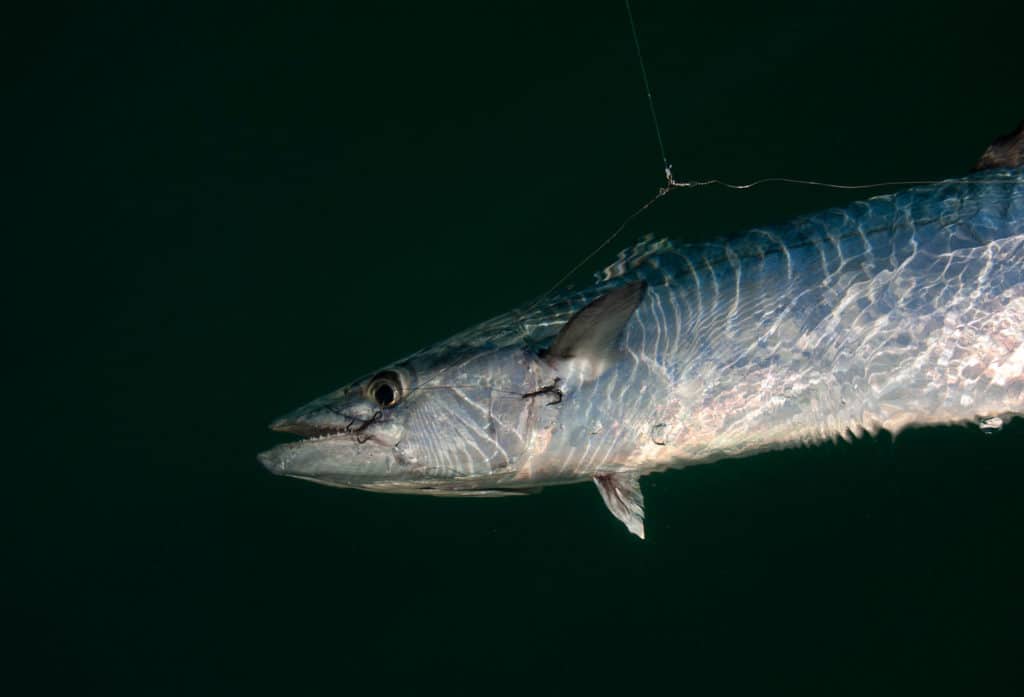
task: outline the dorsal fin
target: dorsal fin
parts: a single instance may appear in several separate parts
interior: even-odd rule
[[[995,139],[978,160],[971,171],[979,171],[1000,168],[1011,168],[1024,166],[1024,121],[1022,121],[1013,132],[1006,134]]]
[[[595,274],[596,281],[600,283],[624,276],[646,264],[651,258],[672,247],[673,243],[667,238],[656,239],[650,235],[646,235],[630,247],[620,251],[615,261]]]

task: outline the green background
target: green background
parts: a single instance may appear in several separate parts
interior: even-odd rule
[[[11,677],[39,693],[217,694],[575,692],[726,694],[1012,694],[1022,681],[1024,429],[1020,419],[990,437],[972,428],[929,429],[686,469],[645,479],[649,540],[636,541],[606,511],[592,485],[564,487],[521,499],[450,500],[334,490],[266,474],[254,454],[282,439],[264,427],[272,418],[327,390],[545,291],[662,184],[661,166],[624,9],[620,3],[384,4],[174,2],[72,5],[14,18],[5,27],[9,223],[5,244],[9,391],[4,617]],[[676,178],[791,176],[842,182],[951,177],[965,172],[990,140],[1022,119],[1020,5],[972,3],[789,5],[638,2],[634,7]],[[712,189],[676,192],[643,216],[574,279],[579,284],[642,233],[696,241],[856,199],[850,192],[772,185],[743,193]]]

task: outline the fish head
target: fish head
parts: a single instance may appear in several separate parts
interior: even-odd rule
[[[552,379],[552,367],[525,346],[464,346],[444,344],[371,374],[315,400],[272,422],[271,429],[299,436],[301,440],[282,444],[260,454],[258,459],[271,472],[334,486],[383,492],[443,495],[501,495],[522,492],[515,476],[530,436],[532,414],[537,400],[527,397]]]

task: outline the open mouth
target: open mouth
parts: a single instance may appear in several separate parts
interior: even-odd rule
[[[384,472],[397,457],[392,448],[393,444],[387,441],[387,434],[371,426],[380,425],[381,417],[360,418],[337,412],[327,415],[319,411],[304,410],[296,414],[290,414],[277,419],[268,426],[271,430],[297,437],[278,444],[258,455],[258,460],[273,473],[294,476],[302,475],[326,483],[330,480],[336,480],[340,486],[351,486],[352,481],[364,478],[379,465]]]

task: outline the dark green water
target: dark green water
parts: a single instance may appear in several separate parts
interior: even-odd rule
[[[277,439],[264,424],[295,405],[545,290],[658,189],[661,169],[623,8],[618,4],[334,7],[326,3],[242,5],[178,2],[64,8],[7,27],[11,226],[7,234],[9,371],[15,385],[9,429],[4,625],[18,650],[6,657],[35,693],[238,694],[627,691],[631,694],[1013,694],[1022,680],[1024,427],[1019,419],[991,437],[973,428],[933,429],[674,471],[647,479],[648,542],[638,542],[607,514],[593,486],[564,487],[531,498],[466,501],[364,494],[271,477],[254,457]],[[761,5],[656,6],[638,0],[636,9],[669,152],[678,178],[790,176],[852,182],[963,174],[990,139],[1024,119],[1020,74],[1020,8],[951,3],[794,9]],[[578,282],[643,232],[696,241],[854,199],[849,193],[778,185],[741,193],[713,190],[678,192],[654,208],[579,275]]]

